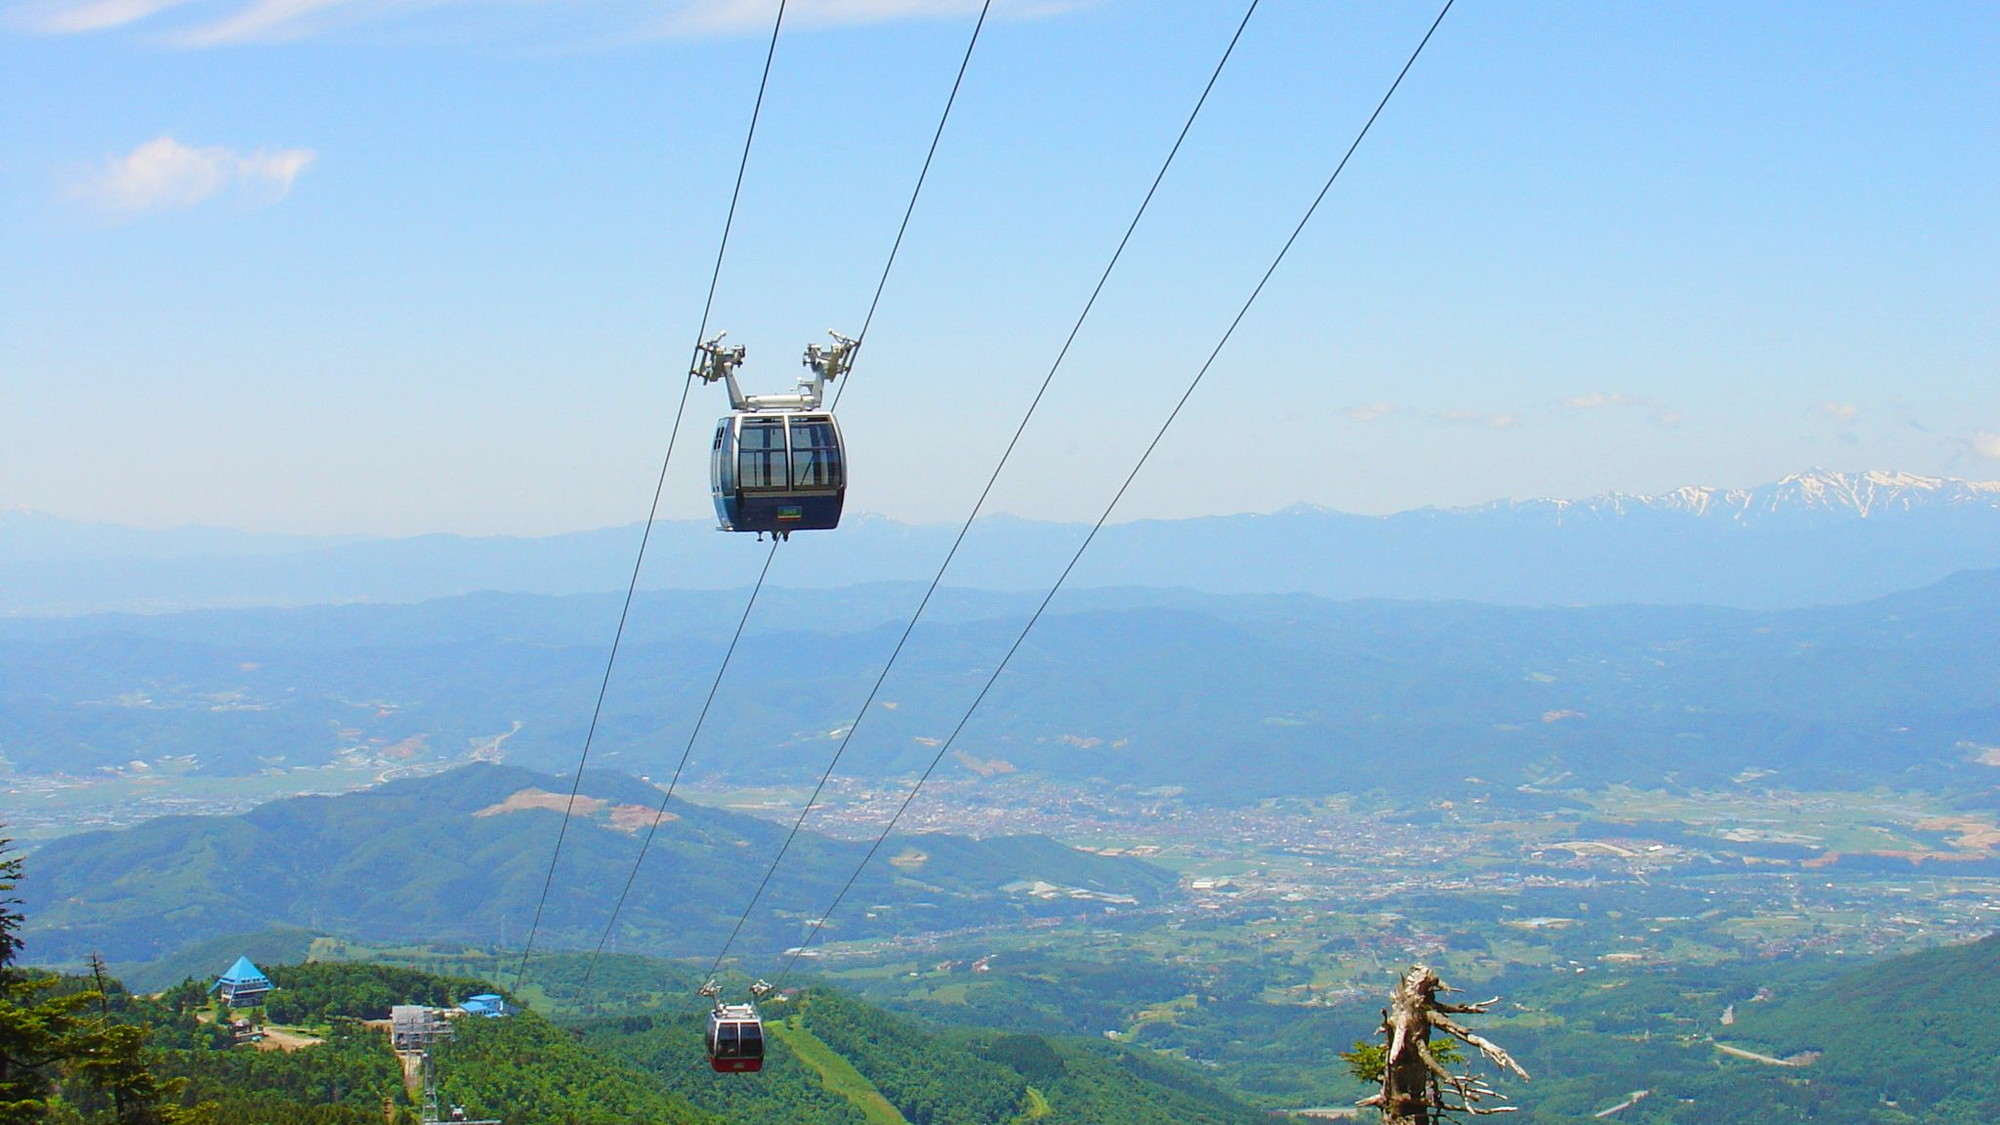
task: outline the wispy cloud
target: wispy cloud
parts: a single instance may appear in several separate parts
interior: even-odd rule
[[[840,26],[968,15],[980,10],[982,0],[787,0],[786,25],[794,27]],[[682,0],[668,17],[664,29],[677,34],[732,33],[769,28],[775,13],[777,0]],[[1093,5],[1101,0],[995,0],[994,14],[1014,18],[1038,18]]]
[[[1524,423],[1518,415],[1511,413],[1491,413],[1462,409],[1453,409],[1436,412],[1429,417],[1447,424],[1471,426],[1502,431],[1518,428]]]
[[[2000,461],[2000,432],[1985,430],[1977,431],[1970,439],[1968,443],[1972,451],[1980,457]]]
[[[113,212],[126,213],[189,208],[225,192],[238,192],[257,202],[274,202],[287,194],[297,176],[317,158],[312,150],[299,148],[238,154],[224,147],[193,147],[165,135],[138,146],[128,154],[108,160],[73,189],[77,198]]]
[[[979,10],[978,0],[789,0],[786,22],[794,27],[873,23],[902,19],[948,16]],[[776,0],[692,0],[677,6],[664,23],[666,30],[683,33],[729,33],[769,27],[775,15]]]
[[[114,0],[22,0],[5,7],[5,19],[14,26],[42,35],[70,35],[106,32],[145,22],[162,32],[165,41],[182,46],[208,46],[237,43],[300,39],[334,26],[427,5],[427,0]],[[166,26],[156,18],[168,13]]]
[[[37,33],[60,35],[105,31],[143,20],[156,14],[182,5],[189,0],[33,0],[7,9],[9,22]]]
[[[180,33],[176,39],[185,46],[217,46],[243,43],[292,41],[306,38],[336,25],[374,17],[393,9],[406,10],[413,5],[384,3],[379,0],[255,0],[221,19]]]
[[[1399,407],[1388,403],[1369,403],[1346,408],[1341,412],[1348,418],[1363,422],[1372,422],[1397,412]]]
[[[1571,411],[1590,411],[1608,409],[1629,409],[1643,412],[1654,422],[1663,426],[1677,426],[1683,419],[1682,413],[1660,400],[1649,397],[1619,392],[1593,391],[1563,399],[1562,406]]]
[[[1563,400],[1563,405],[1573,410],[1590,410],[1623,406],[1644,406],[1651,405],[1651,400],[1618,392],[1593,391],[1586,394],[1570,397]]]
[[[1491,412],[1469,409],[1446,409],[1426,411],[1420,408],[1379,402],[1359,404],[1341,409],[1338,413],[1357,422],[1370,423],[1387,418],[1399,418],[1503,431],[1517,428],[1524,424],[1523,416],[1514,412]]]
[[[1860,413],[1860,409],[1857,405],[1828,402],[1822,405],[1819,409],[1820,413],[1843,424],[1853,424],[1857,419]]]
[[[185,18],[164,29],[166,41],[193,47],[302,40],[333,30],[443,5],[441,0],[22,0],[5,9],[9,21],[34,33],[60,35],[102,32],[146,21],[174,9],[186,8]],[[633,38],[729,36],[769,28],[778,0],[599,0],[598,6],[615,18],[627,19]],[[980,9],[981,0],[788,0],[786,27],[800,29],[968,16]],[[994,15],[1014,19],[1041,18],[1104,2],[1100,0],[995,0]],[[517,8],[520,0],[459,0],[458,8]],[[574,9],[571,5],[549,5],[551,14]]]

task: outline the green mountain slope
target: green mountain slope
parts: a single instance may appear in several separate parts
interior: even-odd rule
[[[779,1040],[800,1063],[817,1075],[824,1090],[841,1098],[869,1125],[908,1125],[907,1120],[876,1086],[795,1017],[770,1021],[765,1026],[767,1035]]]
[[[470,1117],[500,1119],[515,1125],[624,1125],[634,1122],[680,1125],[717,1120],[682,1098],[658,1075],[589,1049],[573,1035],[529,1011],[505,1019],[460,1020],[451,1041],[439,1049],[440,1092],[444,1102],[465,1107]]]
[[[291,1014],[321,1041],[286,1051],[229,1045],[228,1037],[211,1035],[195,1015],[207,1006],[199,984],[171,991],[158,1003],[139,1002],[127,1017],[152,1025],[158,1071],[189,1080],[182,1101],[217,1104],[219,1125],[369,1125],[383,1121],[388,1106],[402,1123],[415,1120],[417,1108],[405,1086],[403,1066],[391,1050],[385,1030],[358,1021],[385,1015],[381,1001],[446,1005],[488,985],[366,965],[273,966],[274,1001],[290,993]],[[632,1121],[667,1125],[704,1125],[717,1119],[680,1096],[654,1074],[580,1044],[576,1037],[528,1010],[505,1019],[454,1020],[454,1036],[437,1051],[441,1099],[467,1108],[473,1117],[502,1117],[512,1125],[623,1125]]]
[[[1851,972],[1813,990],[1771,1003],[1738,1006],[1741,1018],[1721,1040],[1781,1059],[1816,1055],[1808,1065],[1785,1069],[1732,1058],[1694,1094],[1718,1125],[1740,1122],[1809,1120],[1834,1125],[1970,1125],[2000,1121],[2000,1026],[1993,1017],[2000,1008],[2000,935],[1970,944],[1900,957]],[[1783,1107],[1781,1114],[1759,1116],[1760,1107]]]
[[[501,1019],[460,1019],[436,1053],[442,1098],[476,1117],[501,1118],[511,1125],[609,1125],[636,1121],[667,1125],[990,1125],[1029,1120],[1055,1125],[1251,1125],[1264,1116],[1234,1101],[1187,1065],[1098,1041],[980,1030],[940,1030],[835,993],[816,990],[771,1005],[766,1014],[773,1027],[765,1069],[757,1075],[714,1075],[702,1058],[700,1010],[684,1000],[675,1011],[605,1017],[558,1025],[529,1010]],[[283,1052],[234,1047],[195,1017],[207,1007],[198,981],[172,990],[155,1002],[122,996],[121,1018],[152,1025],[158,1070],[191,1080],[183,1100],[217,1102],[219,1125],[282,1121],[345,1125],[381,1120],[385,1104],[405,1117],[414,1109],[383,1030],[357,1022],[378,1015],[384,1000],[445,1004],[488,985],[377,965],[323,963],[269,968],[305,1028],[326,1041]]]
[[[1604,1111],[1648,1091],[1608,1119],[1644,1125],[1985,1125],[2000,1119],[2000,1034],[1990,1016],[2000,998],[2000,936],[1969,944],[1888,959],[1836,974],[1823,962],[1785,960],[1655,968],[1632,974],[1525,974],[1479,986],[1505,998],[1479,1029],[1504,1046],[1534,1075],[1533,1081],[1504,1084],[1520,1125],[1592,1125]],[[1365,1013],[1349,1012],[1348,1027],[1366,1030]]]
[[[523,935],[541,890],[568,785],[563,779],[484,764],[337,797],[275,801],[240,817],[164,817],[127,830],[66,837],[38,850],[23,888],[30,956],[46,963],[81,957],[94,947],[114,962],[147,962],[204,939],[285,925],[382,940],[495,942],[506,925]],[[1038,880],[1155,902],[1174,888],[1172,874],[1136,861],[1100,857],[1037,838],[975,841],[943,836],[911,837],[923,859],[871,865],[857,885],[853,901],[892,905],[876,922],[857,911],[838,920],[844,935],[886,932],[915,918],[926,928],[992,923],[1073,911],[1074,906],[1001,889],[1015,882]],[[668,956],[713,953],[777,850],[784,827],[753,818],[677,803],[653,843],[615,936]],[[659,791],[632,778],[587,774],[539,938],[546,948],[594,945],[641,844],[641,829],[657,807]],[[806,833],[799,836],[737,947],[750,955],[772,955],[799,940],[805,918],[823,909],[866,848]]]
[[[590,1050],[638,1068],[687,1099],[735,1125],[875,1125],[842,1088],[830,1088],[819,1068],[797,1057],[790,1038],[776,1034],[767,1037],[765,1068],[754,1077],[713,1073],[705,1063],[702,1044],[702,1017],[682,1003],[678,1012],[594,1019],[573,1025],[581,1043]]]
[[[720,1080],[688,1065],[700,1057],[697,1024],[686,1016],[654,1015],[588,1021],[578,1027],[584,1042],[661,1075],[689,1100],[735,1121],[773,1125],[783,1122],[888,1125],[884,1105],[909,1125],[987,1125],[1023,1119],[1065,1125],[1247,1125],[1267,1118],[1228,1096],[1188,1065],[1097,1040],[974,1029],[940,1029],[836,993],[815,990],[788,1004],[769,1005],[765,1015],[776,1027],[765,1072],[752,1082]],[[800,1096],[802,1090],[818,1092],[808,1105]]]
[[[551,1022],[532,1012],[506,1021],[464,1021],[444,1058],[445,1089],[451,1100],[518,1125],[622,1120],[723,1121],[765,1125],[944,1125],[1035,1120],[1057,1125],[1246,1125],[1262,1117],[1215,1085],[1273,1093],[1285,1083],[1244,1070],[1258,1059],[1305,1073],[1337,1063],[1332,1052],[1368,1031],[1376,1014],[1365,1005],[1300,1013],[1279,1028],[1218,997],[1217,1012],[1235,1023],[1244,1051],[1207,1072],[1145,1048],[1172,1046],[1171,1035],[1128,1046],[1096,1038],[965,1025],[941,1027],[817,987],[764,1010],[773,1027],[766,1070],[756,1077],[713,1075],[703,1063],[692,975],[678,966],[625,956],[606,962],[592,986],[596,1015]],[[1649,1092],[1616,1115],[1641,1125],[1816,1122],[1825,1125],[1987,1125],[2000,1118],[2000,1036],[1988,1018],[2000,992],[2000,938],[1885,961],[1828,979],[1822,967],[1778,962],[1589,976],[1530,974],[1491,986],[1507,999],[1480,1027],[1519,1056],[1536,1078],[1507,1084],[1523,1125],[1585,1125],[1638,1090]],[[124,1001],[152,1013],[166,1071],[195,1079],[190,1096],[226,1103],[225,1123],[291,1119],[349,1125],[379,1116],[382,1097],[399,1098],[396,1073],[378,1034],[341,1021],[377,1015],[397,1000],[445,1003],[490,985],[382,965],[325,963],[267,968],[280,987],[270,1010],[320,1028],[328,1043],[289,1054],[226,1050],[186,1013],[204,1002],[199,981],[155,1003]],[[553,996],[586,958],[557,954]],[[286,1113],[313,1105],[316,1118]]]

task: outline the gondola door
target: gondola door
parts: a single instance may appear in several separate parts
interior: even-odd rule
[[[720,1005],[711,1012],[708,1025],[707,1054],[712,1070],[718,1073],[750,1073],[761,1071],[764,1049],[761,1021],[752,1005]]]

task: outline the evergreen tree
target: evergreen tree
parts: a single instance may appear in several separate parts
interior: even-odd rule
[[[58,1066],[85,1053],[85,1026],[80,1015],[92,999],[87,993],[58,993],[56,975],[22,968],[16,962],[23,946],[18,932],[24,919],[13,893],[23,869],[20,857],[11,851],[11,840],[0,838],[0,1125],[26,1125],[46,1119],[49,1099],[57,1087]]]
[[[70,987],[56,974],[24,968],[16,964],[23,945],[18,931],[24,919],[12,894],[21,875],[22,859],[10,850],[11,841],[0,837],[0,1125],[23,1125],[59,1119],[113,1125],[202,1125],[210,1119],[210,1106],[182,1107],[175,1102],[184,1082],[158,1079],[150,1067],[145,1026],[116,1020],[112,1010],[111,987],[100,960],[94,958],[92,986]]]
[[[113,1125],[200,1125],[208,1119],[210,1106],[184,1108],[175,1101],[186,1085],[186,1079],[161,1079],[152,1068],[147,1047],[148,1028],[138,1023],[114,1022],[110,997],[115,983],[108,979],[102,959],[92,954],[92,973],[101,1020],[85,1052],[72,1065],[72,1073],[85,1087],[110,1100]]]

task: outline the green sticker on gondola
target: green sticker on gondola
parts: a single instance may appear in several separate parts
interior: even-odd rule
[[[802,519],[802,506],[779,506],[776,517],[781,521],[794,521]]]

